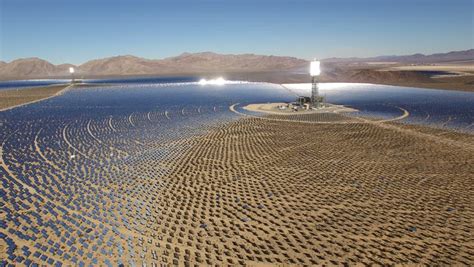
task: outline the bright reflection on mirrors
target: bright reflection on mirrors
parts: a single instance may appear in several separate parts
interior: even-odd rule
[[[200,85],[222,85],[226,84],[226,80],[222,77],[219,77],[219,78],[207,80],[205,79],[201,79],[199,82]]]

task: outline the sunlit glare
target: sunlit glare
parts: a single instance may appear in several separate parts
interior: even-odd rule
[[[312,76],[316,76],[320,75],[321,71],[320,66],[320,61],[312,61],[310,64],[310,75]]]
[[[222,85],[226,84],[226,80],[222,77],[218,77],[220,78],[207,80],[205,79],[201,79],[199,82],[200,85]]]
[[[358,90],[370,88],[370,84],[358,83],[319,83],[318,85],[320,92],[339,91],[343,90],[347,91],[354,90]],[[292,84],[281,84],[284,88],[290,91],[299,95],[307,95],[311,94],[312,87],[312,83],[294,83]]]
[[[71,74],[75,72],[74,68],[72,66],[71,68],[70,66],[69,71]]]

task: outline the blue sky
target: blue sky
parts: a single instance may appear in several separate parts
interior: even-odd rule
[[[149,58],[161,58],[178,55],[183,52],[213,51],[220,53],[250,53],[294,56],[309,59],[314,58],[389,55],[397,54],[432,53],[474,48],[474,0],[329,0],[188,0],[161,1],[150,0],[0,0],[0,60],[7,61],[25,57],[40,57],[55,63],[70,63],[79,64],[91,59],[128,54]]]

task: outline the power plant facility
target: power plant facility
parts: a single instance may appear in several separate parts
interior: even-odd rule
[[[320,62],[320,61],[315,60],[310,63],[310,71],[312,87],[311,88],[311,98],[310,100],[311,108],[318,108],[323,106],[323,101],[324,101],[323,97],[319,96],[318,80],[317,79],[321,73]]]
[[[299,107],[305,110],[316,109],[324,107],[324,97],[320,96],[319,93],[318,78],[321,73],[321,66],[320,61],[316,60],[312,60],[310,64],[309,72],[311,77],[311,96],[298,96],[295,102],[291,105],[293,110],[297,111]]]

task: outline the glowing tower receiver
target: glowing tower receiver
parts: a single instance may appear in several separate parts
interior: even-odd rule
[[[310,74],[312,77],[317,76],[319,76],[321,72],[320,67],[320,61],[312,61],[310,64]]]
[[[71,83],[74,83],[74,75],[75,69],[73,67],[69,67],[69,73],[70,73],[72,78],[71,79]]]
[[[320,105],[320,101],[321,103],[323,98],[319,97],[319,90],[317,80],[317,76],[319,76],[321,72],[320,65],[320,61],[314,60],[310,63],[310,73],[312,80],[312,82],[311,103],[312,107],[318,108]]]

